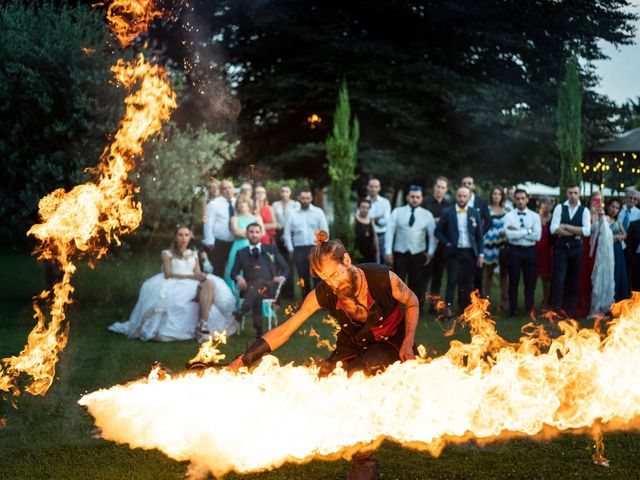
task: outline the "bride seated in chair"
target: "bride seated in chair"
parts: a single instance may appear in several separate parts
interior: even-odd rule
[[[187,248],[192,237],[192,230],[186,226],[177,226],[170,249],[162,251],[163,272],[148,279],[142,285],[138,301],[127,322],[117,322],[109,326],[109,330],[143,340],[172,341],[197,339],[201,342],[205,340],[213,333],[226,331],[227,335],[232,335],[238,329],[233,314],[235,307],[235,298],[228,286],[222,278],[205,274],[201,271],[196,252]]]

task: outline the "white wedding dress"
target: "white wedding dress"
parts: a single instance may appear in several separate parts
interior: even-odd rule
[[[199,315],[199,305],[194,299],[200,282],[192,279],[166,279],[163,272],[146,280],[141,287],[138,301],[128,321],[115,323],[109,326],[109,330],[126,335],[130,338],[145,340],[167,341],[188,340],[196,338],[195,333]],[[208,275],[214,286],[214,302],[209,311],[208,324],[210,333],[226,331],[228,337],[236,332],[238,326],[233,316],[236,305],[236,300],[228,286],[222,278],[212,275]],[[173,258],[171,251],[166,250],[161,253],[171,257],[171,267],[174,274],[190,275],[194,273],[198,255],[189,249],[182,258]]]

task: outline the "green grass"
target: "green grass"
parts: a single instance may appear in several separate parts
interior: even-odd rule
[[[8,402],[0,402],[0,417],[6,417],[6,427],[0,431],[0,479],[184,479],[188,465],[168,459],[157,451],[134,450],[99,439],[89,415],[76,403],[82,393],[137,378],[147,373],[152,362],[158,361],[179,372],[197,350],[195,342],[158,343],[133,341],[107,331],[107,326],[114,321],[126,319],[134,305],[141,281],[159,270],[158,247],[148,245],[135,254],[125,249],[98,263],[94,271],[82,265],[75,278],[74,304],[68,311],[71,327],[69,341],[58,366],[56,380],[45,397],[25,395],[18,400],[18,410],[11,408]],[[640,446],[640,434],[626,432],[607,434],[605,455],[613,462],[608,470],[591,464],[592,442],[585,436],[564,435],[552,441],[515,440],[498,442],[481,448],[473,443],[447,447],[439,458],[386,442],[378,452],[383,479],[551,479],[564,478],[595,479],[639,479],[640,463],[637,453]],[[30,297],[41,290],[43,283],[42,267],[27,254],[1,253],[0,357],[19,353],[33,324]],[[322,479],[345,478],[350,463],[343,461],[316,461],[305,465],[287,465],[271,472],[249,475],[228,474],[227,479]],[[323,357],[328,352],[316,350],[314,340],[298,334],[276,353],[282,361],[304,362],[309,356]],[[445,352],[451,338],[444,338],[441,327],[428,315],[421,319],[417,339],[433,355]],[[498,320],[498,330],[506,339],[515,340],[526,317]],[[254,331],[248,326],[240,336],[232,337],[225,349],[229,357],[236,356],[252,339]],[[329,336],[328,327],[322,324],[320,314],[309,321],[322,335]],[[463,330],[454,337],[463,340],[469,337]]]

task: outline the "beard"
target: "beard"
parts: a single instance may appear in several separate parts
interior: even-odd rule
[[[335,293],[340,296],[347,297],[352,297],[356,294],[358,275],[356,268],[348,268],[348,280],[343,283],[335,288]]]

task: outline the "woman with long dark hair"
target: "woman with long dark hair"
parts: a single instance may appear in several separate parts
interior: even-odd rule
[[[235,299],[229,288],[221,278],[201,272],[196,252],[188,248],[192,233],[190,227],[179,225],[175,230],[173,240],[169,249],[161,252],[163,272],[153,276],[144,282],[141,288],[138,300],[128,322],[117,322],[108,327],[111,331],[143,340],[169,341],[194,339],[205,340],[212,331],[222,332],[226,330],[227,335],[235,333],[237,326],[233,316],[235,305]]]

